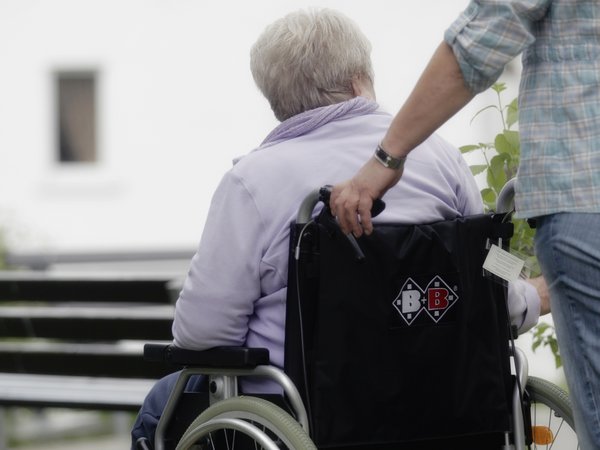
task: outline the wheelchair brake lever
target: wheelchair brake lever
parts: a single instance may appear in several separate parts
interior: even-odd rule
[[[319,200],[323,202],[330,215],[333,217],[329,203],[331,194],[332,186],[330,185],[326,185],[319,189]],[[356,239],[352,233],[345,234],[345,235],[354,251],[356,259],[359,261],[364,261],[365,256]],[[380,199],[374,199],[371,211],[371,216],[375,217],[381,213],[385,208],[385,202]],[[337,220],[335,220],[336,224]]]

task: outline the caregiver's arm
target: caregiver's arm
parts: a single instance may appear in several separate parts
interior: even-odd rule
[[[471,100],[474,96],[465,84],[459,65],[453,52],[449,45],[443,42],[437,49],[410,96],[395,117],[380,146],[392,157],[403,158]],[[343,231],[347,233],[351,232],[359,237],[364,230],[368,235],[372,230],[370,210],[374,199],[382,197],[386,191],[400,180],[403,168],[393,169],[385,167],[375,158],[371,158],[352,179],[334,187],[331,200],[332,212],[337,216]]]

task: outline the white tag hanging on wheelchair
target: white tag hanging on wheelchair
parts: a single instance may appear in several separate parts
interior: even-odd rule
[[[489,272],[509,282],[512,282],[518,279],[525,262],[516,256],[506,251],[494,244],[490,248],[489,252],[482,267]]]

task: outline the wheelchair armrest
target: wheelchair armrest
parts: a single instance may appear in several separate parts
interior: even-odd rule
[[[144,359],[153,362],[164,362],[172,364],[185,366],[231,368],[253,368],[259,365],[269,365],[269,350],[265,348],[231,347],[217,347],[201,351],[184,349],[171,344],[145,344],[144,349]]]

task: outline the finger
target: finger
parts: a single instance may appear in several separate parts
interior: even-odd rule
[[[362,234],[362,228],[359,221],[357,210],[356,202],[349,202],[344,205],[341,209],[338,209],[338,213],[337,218],[343,233],[346,234],[352,233],[357,237]]]
[[[363,233],[363,228],[360,221],[359,216],[359,214],[355,207],[351,213],[349,210],[349,216],[351,217],[351,221],[350,225],[351,225],[350,231],[356,238],[360,237]]]
[[[340,227],[345,234],[352,233],[359,237],[362,233],[362,228],[359,221],[357,210],[358,200],[358,196],[351,193],[351,190],[347,190],[341,194],[337,202],[337,217]]]
[[[361,229],[368,235],[372,233],[373,229],[371,211],[373,204],[373,200],[367,194],[363,194],[359,200],[358,213],[360,217],[360,221]]]

